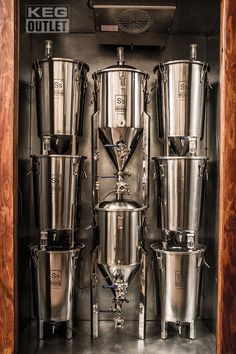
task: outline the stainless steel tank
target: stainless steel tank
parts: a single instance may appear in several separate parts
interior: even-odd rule
[[[78,226],[80,205],[81,180],[84,169],[85,156],[57,155],[35,155],[32,157],[33,163],[34,184],[35,210],[36,224],[42,230],[70,230]]]
[[[190,322],[195,320],[198,315],[201,273],[202,265],[204,260],[205,246],[199,245],[197,249],[192,251],[188,251],[180,247],[170,247],[166,250],[159,244],[153,244],[151,246],[154,256],[154,268],[157,303],[158,314],[165,322]]]
[[[69,136],[76,135],[82,135],[84,113],[85,97],[87,86],[87,73],[89,69],[88,65],[80,61],[62,58],[47,58],[40,61],[36,61],[32,64],[35,71],[36,101],[38,126],[38,133],[39,137],[56,135],[57,136],[65,135]]]
[[[187,232],[190,231],[196,231],[199,229],[202,201],[203,182],[206,171],[206,167],[207,157],[175,157],[161,157],[155,158],[157,196],[158,227],[163,230]]]
[[[77,244],[73,250],[49,250],[43,251],[38,249],[36,245],[31,246],[31,253],[34,267],[33,268],[33,278],[35,306],[35,315],[39,320],[47,322],[56,322],[69,321],[72,316],[73,298],[75,294],[76,288],[79,284],[78,274],[79,266],[79,258],[81,250],[85,246],[81,244]]]
[[[144,208],[135,202],[126,200],[116,200],[103,202],[96,208],[98,220],[99,230],[99,244],[98,265],[105,278],[106,278],[112,283],[113,283],[118,271],[121,271],[124,278],[124,282],[129,282],[131,281],[139,266],[140,262],[140,246],[142,242],[142,216]]]
[[[101,140],[117,169],[120,170],[124,169],[134,151],[141,136],[144,125],[144,113],[146,112],[147,100],[147,86],[148,74],[131,66],[125,65],[123,55],[123,48],[118,48],[118,64],[106,68],[93,73],[94,87],[95,111],[98,116],[98,122],[97,126],[99,130],[99,135]],[[119,158],[122,154],[122,159]],[[121,160],[123,161],[121,166]]]
[[[189,137],[198,139],[202,139],[204,134],[204,129],[205,107],[208,83],[208,77],[207,73],[209,69],[208,64],[192,59],[194,60],[177,60],[159,64],[154,69],[157,75],[156,85],[157,115],[159,138],[164,141],[168,137],[170,145],[174,152],[180,155],[184,155],[189,149]]]

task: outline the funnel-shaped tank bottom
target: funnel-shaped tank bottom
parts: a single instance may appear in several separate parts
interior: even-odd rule
[[[104,278],[110,286],[112,284],[116,281],[116,276],[118,273],[123,275],[123,281],[129,283],[130,283],[133,278],[135,275],[139,267],[139,263],[135,263],[137,264],[125,265],[114,265],[98,264],[98,266]]]
[[[72,137],[70,136],[65,136],[67,135],[62,136],[58,135],[59,136],[51,136],[51,140],[50,138],[51,144],[51,153],[60,154],[72,154],[71,147],[71,141]]]
[[[143,133],[143,128],[124,127],[126,128],[120,127],[115,128],[99,128],[99,136],[101,141],[109,155],[115,166],[117,170],[121,171],[125,168],[127,164],[134,152]]]
[[[172,151],[178,156],[183,156],[188,153],[189,149],[189,141],[188,137],[169,137],[169,144]]]

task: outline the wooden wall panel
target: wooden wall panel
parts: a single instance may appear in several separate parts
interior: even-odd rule
[[[11,0],[0,0],[0,354],[10,354],[14,352],[15,338],[15,284],[16,280],[15,273],[15,255],[16,211],[17,200],[16,196],[17,186],[17,170],[16,166],[17,140],[17,97],[17,88],[18,84],[17,71],[18,55],[17,50],[18,46],[17,33],[17,19],[16,12],[17,1]]]
[[[218,315],[217,338],[217,354],[236,354],[236,0],[222,0],[221,6],[221,71],[220,75],[221,93],[221,123],[220,164],[220,196],[219,225],[219,249],[218,290]]]

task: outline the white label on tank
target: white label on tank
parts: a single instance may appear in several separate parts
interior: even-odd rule
[[[59,97],[63,97],[64,91],[64,80],[62,79],[54,79],[54,97],[61,98]]]
[[[178,97],[181,99],[187,99],[188,97],[188,82],[186,81],[179,81],[178,84]]]
[[[115,108],[116,110],[120,110],[122,111],[126,109],[127,105],[127,96],[125,95],[115,95]]]
[[[59,174],[52,174],[51,177],[51,189],[52,193],[55,193],[61,191],[62,187],[62,176]]]
[[[183,288],[184,286],[184,275],[183,271],[175,271],[175,287],[178,288]]]
[[[52,287],[56,288],[61,287],[62,283],[62,271],[60,270],[51,270],[50,273],[50,279],[51,287]]]

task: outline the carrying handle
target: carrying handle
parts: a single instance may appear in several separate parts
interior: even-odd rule
[[[38,79],[41,80],[42,78],[42,69],[40,64],[38,60],[37,60],[33,62],[32,67],[34,69],[35,73],[36,74]],[[35,86],[35,82],[34,80],[34,84]]]

